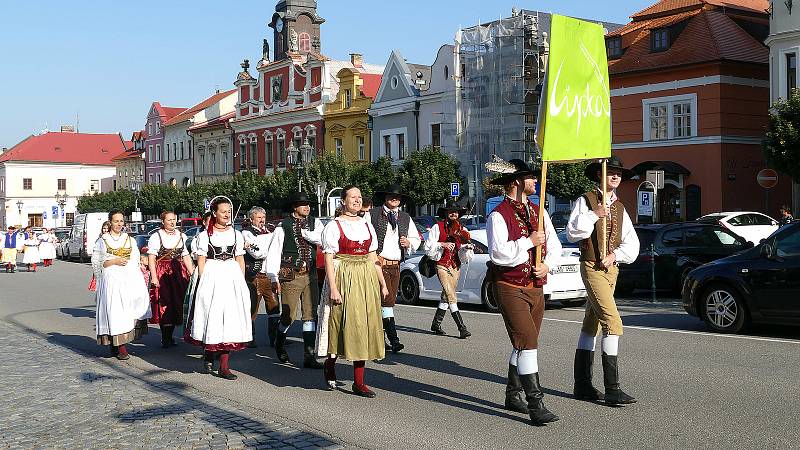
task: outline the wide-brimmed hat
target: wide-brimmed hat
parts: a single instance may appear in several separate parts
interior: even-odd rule
[[[457,212],[461,217],[467,210],[467,208],[460,205],[455,201],[451,199],[448,199],[444,206],[438,208],[437,212],[437,216],[444,219],[452,212]]]
[[[623,181],[624,180],[628,180],[634,176],[634,172],[629,169],[625,168],[623,162],[616,156],[611,156],[607,162],[607,170],[613,169],[621,171]],[[587,166],[584,172],[585,176],[591,180],[599,183],[600,181],[597,173],[602,170],[602,164],[599,162],[593,162]]]
[[[318,203],[311,199],[306,193],[301,191],[302,192],[297,192],[292,195],[289,200],[288,205],[290,209],[302,204],[306,204],[310,206]]]
[[[376,191],[374,200],[378,200],[382,203],[385,202],[387,196],[398,196],[401,200],[401,204],[405,204],[410,201],[410,197],[402,192],[402,188],[399,184],[395,184],[384,190]],[[374,202],[375,205],[378,202]]]
[[[490,184],[503,186],[515,180],[528,177],[533,177],[540,178],[541,174],[541,170],[533,167],[519,159],[512,159],[506,162],[495,158],[499,160],[492,163],[487,164],[487,169],[500,174],[497,178],[491,180]],[[490,164],[496,165],[496,167],[489,167]]]

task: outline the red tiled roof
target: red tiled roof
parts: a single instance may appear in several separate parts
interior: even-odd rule
[[[133,150],[133,142],[126,142],[126,143],[127,149],[111,159],[113,161],[117,161],[130,159],[141,158],[142,154],[143,154],[144,150]],[[127,144],[130,144],[129,147]]]
[[[164,125],[168,126],[183,122],[191,119],[194,114],[218,102],[228,96],[236,92],[236,89],[226,91],[217,93],[190,108],[184,110],[170,119],[167,120]]]
[[[684,10],[699,9],[706,5],[735,9],[752,12],[765,13],[769,7],[769,0],[662,0],[632,15],[631,18],[635,20],[639,20],[671,14]]]
[[[49,132],[44,134],[30,137],[17,144],[0,156],[0,162],[13,161],[26,161],[49,162],[101,165],[113,165],[112,158],[126,150],[126,144],[121,138],[119,134],[96,134],[61,132]]]
[[[237,114],[233,111],[226,114],[206,122],[194,125],[187,129],[192,131],[211,127],[226,123]]]
[[[186,110],[186,108],[176,107],[163,107],[161,108],[163,112],[165,117],[164,118],[165,122],[168,121],[182,112]]]
[[[381,81],[382,76],[381,74],[377,74],[359,73],[359,77],[363,80],[363,84],[360,89],[363,95],[370,98],[374,99],[379,89]]]

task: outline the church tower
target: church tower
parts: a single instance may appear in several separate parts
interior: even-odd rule
[[[281,0],[277,4],[271,20],[268,26],[274,30],[274,60],[279,61],[287,58],[287,52],[304,54],[312,51],[321,54],[320,26],[325,20],[317,14],[317,0]]]

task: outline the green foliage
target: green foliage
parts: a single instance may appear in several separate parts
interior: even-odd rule
[[[106,193],[96,193],[93,195],[84,196],[79,198],[77,208],[81,213],[90,212],[107,212],[113,209],[119,209],[128,214],[134,210],[134,204],[135,198],[131,191],[122,190],[120,191],[114,191]]]
[[[548,167],[547,184],[546,188],[548,193],[553,195],[558,198],[563,199],[574,200],[587,191],[593,189],[593,182],[588,179],[584,174],[584,170],[591,161],[583,161],[572,163],[550,163]]]
[[[332,153],[327,152],[319,156],[306,166],[303,175],[303,190],[312,198],[317,198],[316,185],[320,182],[327,182],[326,191],[338,186],[341,187],[349,183],[350,174],[354,166],[347,164],[342,157],[339,157]],[[325,201],[318,198],[317,201]]]
[[[763,153],[770,166],[790,176],[796,181],[800,180],[800,89],[794,89],[787,100],[780,100],[773,105],[773,110],[770,114],[767,131],[762,144]]]
[[[350,168],[349,180],[346,184],[352,184],[359,187],[363,195],[373,199],[376,191],[387,188],[397,182],[398,176],[390,158],[384,156],[371,163],[352,165]],[[338,186],[343,187],[343,185]]]
[[[432,204],[439,204],[449,197],[450,189],[450,183],[459,182],[465,186],[464,179],[460,172],[460,164],[455,158],[437,149],[427,147],[423,149],[412,152],[405,160],[400,170],[399,176],[402,187],[417,205]]]

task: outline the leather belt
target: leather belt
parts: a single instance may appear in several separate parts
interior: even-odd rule
[[[303,267],[301,268],[295,269],[295,272],[298,274],[304,274],[308,273],[308,269],[307,267]]]
[[[382,266],[392,266],[399,265],[401,261],[395,260],[389,260],[379,256],[379,262],[380,262]]]

